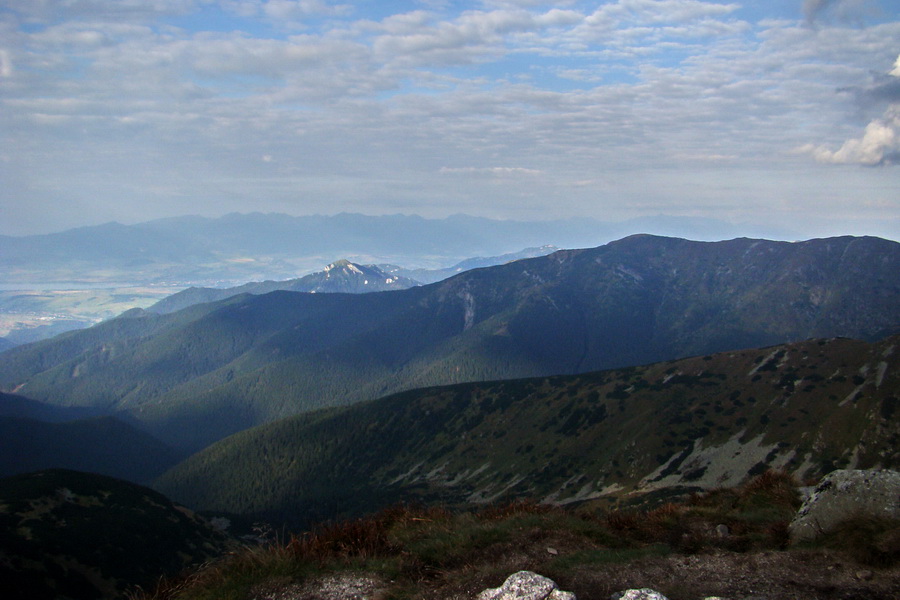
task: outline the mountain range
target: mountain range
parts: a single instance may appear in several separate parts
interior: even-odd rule
[[[535,256],[472,260],[444,270],[420,269],[439,281],[418,286],[400,267],[337,261],[318,275],[220,290],[191,289],[149,310],[134,309],[92,327],[0,352],[0,477],[0,521],[0,578],[28,598],[118,596],[130,583],[151,584],[158,575],[223,552],[230,542],[218,529],[168,498],[216,516],[215,524],[265,521],[297,530],[325,520],[355,517],[398,502],[467,509],[520,498],[592,511],[621,505],[654,504],[698,491],[736,485],[772,468],[811,481],[836,468],[897,468],[900,463],[900,244],[876,238],[841,237],[789,243],[743,238],[713,243],[637,234],[597,247],[576,250],[528,249]],[[146,250],[108,259],[158,274],[155,238],[146,230],[132,239]],[[214,264],[250,265],[238,254],[216,254],[201,236],[188,254]],[[99,256],[73,256],[69,265],[103,266]],[[183,221],[164,223],[172,244]],[[155,491],[104,476],[151,484]],[[260,243],[278,250],[278,236]]]
[[[289,291],[315,293],[366,293],[404,289],[427,283],[433,283],[471,269],[497,265],[521,259],[547,255],[559,249],[554,246],[543,246],[494,257],[479,257],[465,260],[453,266],[441,269],[408,269],[395,265],[361,265],[342,259],[328,265],[321,271],[298,278],[281,281],[250,282],[239,286],[224,288],[192,287],[171,295],[148,307],[148,311],[163,314],[173,312],[195,304],[221,300],[244,293],[258,295],[276,291]]]
[[[409,269],[390,264],[378,265],[381,269],[390,274],[403,276],[413,280],[420,284],[428,284],[443,280],[462,272],[477,268],[482,268],[500,265],[527,258],[533,258],[547,255],[561,249],[552,245],[544,245],[539,247],[531,247],[520,251],[493,257],[477,257],[469,258],[449,267],[436,269]]]
[[[132,282],[159,284],[178,282],[238,282],[291,279],[343,257],[358,263],[394,263],[409,268],[442,268],[473,256],[495,256],[522,248],[551,244],[568,248],[594,246],[637,232],[645,232],[712,240],[745,235],[760,235],[782,239],[797,239],[790,232],[758,229],[705,219],[658,216],[615,223],[584,219],[526,222],[496,220],[460,215],[439,219],[428,219],[413,215],[370,216],[355,214],[296,217],[282,214],[236,213],[213,219],[195,216],[176,217],[128,225],[110,223],[42,235],[0,236],[0,279],[6,283],[65,282],[101,283]]]
[[[375,265],[360,265],[342,259],[326,266],[323,271],[290,280],[278,281],[251,282],[240,286],[225,288],[192,287],[167,297],[148,308],[148,311],[163,314],[174,312],[195,304],[218,301],[241,294],[259,295],[275,291],[286,291],[316,293],[364,293],[404,289],[416,286],[420,283],[399,274],[389,273]]]
[[[351,404],[414,388],[462,382],[575,373],[628,366],[819,337],[843,336],[872,341],[900,331],[900,244],[876,238],[843,237],[792,243],[745,239],[708,243],[638,234],[597,248],[561,251],[545,256],[467,272],[438,283],[404,290],[359,295],[283,292],[237,296],[163,315],[138,310],[85,330],[0,353],[0,388],[56,405],[93,407],[126,420],[186,454],[250,426],[318,408]]]

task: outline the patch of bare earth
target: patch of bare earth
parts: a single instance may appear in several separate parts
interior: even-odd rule
[[[384,592],[388,584],[382,579],[376,575],[355,573],[343,573],[314,579],[301,584],[273,581],[256,587],[252,592],[251,600],[378,600],[384,597]]]
[[[579,567],[564,574],[543,567],[541,557],[525,552],[497,556],[494,563],[450,570],[424,578],[411,588],[408,583],[399,588],[376,575],[348,573],[298,584],[272,582],[256,590],[253,600],[380,600],[388,598],[407,598],[419,600],[473,600],[483,589],[499,586],[508,575],[518,570],[532,570],[553,578],[561,589],[574,592],[579,600],[608,600],[612,594],[630,588],[653,588],[673,600],[700,600],[713,596],[729,600],[897,600],[900,596],[900,567],[881,569],[865,567],[831,552],[794,550],[751,553],[718,552],[707,554],[666,556],[640,559],[624,563]]]
[[[630,588],[651,588],[661,592],[671,600],[699,600],[713,595],[732,600],[895,600],[900,598],[900,568],[880,570],[864,567],[830,553],[798,551],[782,552],[769,551],[750,554],[721,552],[713,554],[681,555],[638,560],[629,563],[579,570],[577,575],[559,583],[561,588],[575,592],[579,600],[606,599],[614,592]]]

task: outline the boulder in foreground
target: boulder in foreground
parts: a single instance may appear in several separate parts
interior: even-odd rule
[[[812,493],[804,502],[789,527],[790,536],[793,543],[811,541],[834,530],[841,523],[853,518],[900,519],[900,471],[885,470],[837,470],[825,476]]]

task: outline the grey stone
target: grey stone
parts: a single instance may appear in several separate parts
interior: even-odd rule
[[[377,596],[384,584],[377,576],[347,572],[305,582],[301,584],[282,585],[277,582],[264,583],[252,589],[249,596],[251,600],[369,600]]]
[[[730,536],[730,531],[727,525],[723,524],[719,524],[715,529],[716,533],[719,538],[726,538]]]
[[[628,589],[613,595],[610,600],[668,600],[668,598],[657,591],[647,588],[640,589]]]
[[[669,600],[664,595],[654,590],[647,588],[641,589],[631,589],[612,594],[609,600]],[[704,597],[704,600],[725,600],[727,599],[717,596]]]
[[[529,571],[520,571],[508,577],[501,587],[497,588],[486,589],[478,595],[477,600],[576,600],[575,595],[570,592],[564,592],[559,590],[555,582],[548,578]]]
[[[842,522],[850,518],[859,516],[868,517],[900,518],[900,473],[892,470],[838,470],[826,475],[806,500],[789,526],[790,537],[793,543],[813,540],[823,534],[831,531]]]

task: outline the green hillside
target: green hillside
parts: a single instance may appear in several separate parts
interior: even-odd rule
[[[331,409],[293,417],[233,435],[179,464],[156,482],[157,489],[195,508],[256,515],[301,524],[319,519],[360,514],[399,500],[466,506],[526,497],[557,504],[599,502],[608,504],[637,493],[657,493],[735,485],[770,468],[784,468],[801,478],[816,477],[838,467],[896,467],[900,462],[900,354],[896,351],[900,336],[877,343],[831,339],[716,354],[646,366],[569,376],[465,384],[412,391],[342,409]]]
[[[0,575],[4,599],[55,600],[65,598],[76,600],[119,597],[134,585],[152,586],[162,574],[173,575],[187,567],[217,556],[230,546],[229,540],[205,521],[150,489],[108,477],[65,470],[51,470],[0,479]]]
[[[558,252],[551,255],[467,272],[437,284],[405,290],[361,295],[275,292],[261,296],[240,296],[163,316],[138,313],[53,340],[0,354],[0,387],[41,401],[122,411],[164,442],[190,452],[247,427],[311,409],[365,401],[407,389],[460,382],[572,373],[650,363],[680,357],[821,337],[842,336],[872,340],[900,330],[900,244],[874,238],[835,238],[795,243],[743,239],[713,243],[635,235],[599,248]]]

